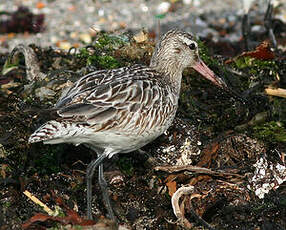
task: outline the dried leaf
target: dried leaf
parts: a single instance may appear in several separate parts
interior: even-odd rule
[[[148,41],[148,34],[146,32],[142,31],[141,31],[135,35],[133,36],[135,37],[133,37],[136,42],[138,43],[142,43]]]
[[[209,144],[202,152],[202,159],[198,162],[197,166],[201,166],[200,167],[205,165],[210,166],[212,159],[215,159],[217,155],[217,151],[219,148],[219,143],[217,142],[216,142]]]
[[[36,8],[41,9],[45,7],[46,6],[45,3],[41,2],[39,2],[36,4]]]
[[[210,181],[208,180],[212,179],[212,177],[208,175],[199,175],[199,176],[192,178],[189,183],[191,185],[196,185],[198,182],[203,181]]]
[[[176,192],[177,188],[177,184],[176,181],[170,181],[166,183],[166,184],[168,188],[169,194],[171,196],[174,196],[172,195]]]
[[[243,56],[241,57],[247,56],[262,60],[270,60],[274,58],[275,57],[274,53],[270,50],[270,43],[268,41],[264,41],[259,46],[258,45],[254,51],[244,52],[239,56]]]
[[[37,213],[32,217],[25,223],[22,226],[23,229],[27,229],[37,222],[45,222],[49,220],[61,223],[61,224],[65,225],[69,224],[76,225],[84,226],[95,225],[96,222],[91,220],[85,220],[80,217],[76,214],[77,215],[71,215],[64,217],[55,217],[40,213]]]
[[[70,224],[75,225],[86,226],[93,225],[97,222],[91,220],[87,220],[83,218],[75,211],[71,209],[66,205],[61,197],[56,196],[54,192],[52,190],[52,196],[58,205],[63,209],[67,216],[63,217],[59,217],[51,216],[39,213],[36,214],[32,217],[25,223],[22,226],[23,230],[28,228],[36,222],[44,222],[48,220],[52,220],[53,221],[58,222],[64,225]]]
[[[269,41],[264,41],[259,46],[258,45],[254,51],[243,52],[243,53],[235,58],[230,59],[225,62],[227,64],[231,63],[237,59],[237,58],[244,57],[250,57],[262,60],[271,60],[275,58],[275,56],[274,52],[272,52],[270,48],[270,44]]]
[[[53,217],[43,214],[39,213],[30,218],[27,222],[22,225],[22,226],[23,229],[27,229],[33,224],[36,222],[44,222],[50,219],[53,219],[57,217]]]

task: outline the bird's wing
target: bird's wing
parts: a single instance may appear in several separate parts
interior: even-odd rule
[[[101,81],[100,84],[95,84],[92,78],[96,78],[96,76],[84,77],[78,81],[75,85],[58,103],[58,113],[62,120],[71,120],[74,122],[82,122],[91,125],[98,125],[108,127],[119,126],[131,120],[136,123],[131,114],[137,113],[138,117],[143,114],[150,115],[150,110],[156,111],[152,114],[154,120],[156,116],[160,116],[159,112],[176,103],[170,93],[169,86],[164,84],[155,77],[153,71],[147,68],[145,69],[141,67],[129,69],[123,73],[114,71],[113,76]],[[107,71],[102,73],[107,75]]]
[[[121,68],[109,70],[100,70],[93,72],[90,73],[86,75],[81,78],[76,82],[68,89],[64,91],[57,103],[55,108],[59,108],[62,107],[67,104],[69,104],[71,100],[72,101],[73,97],[77,95],[78,93],[82,93],[85,89],[87,91],[92,89],[99,85],[112,81],[112,79],[120,78],[121,75],[128,70],[128,67],[123,67]]]

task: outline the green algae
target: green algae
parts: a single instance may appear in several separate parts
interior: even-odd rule
[[[112,56],[108,55],[102,55],[104,56],[98,55],[92,55],[94,56],[89,56],[87,59],[87,65],[95,65],[100,66],[104,69],[111,69],[118,68],[120,67],[120,63]]]
[[[242,57],[237,58],[234,60],[234,64],[236,68],[241,69],[249,68],[251,73],[256,74],[260,74],[258,73],[262,70],[267,71],[265,70],[271,71],[278,72],[279,67],[278,66],[275,61],[276,60],[262,60],[258,59],[248,56],[244,56]]]
[[[13,63],[12,63],[8,60],[7,60],[4,65],[2,69],[2,70],[1,74],[4,75],[18,68],[19,66],[19,59],[17,62]]]
[[[114,57],[114,51],[118,49],[126,44],[126,40],[124,37],[114,36],[109,35],[104,33],[105,34],[99,34],[97,40],[90,46],[89,47],[81,48],[79,54],[76,55],[77,58],[86,60],[85,61],[87,66],[91,65],[100,67],[100,69],[109,69],[118,68],[123,65],[121,64],[119,60]]]
[[[253,136],[269,144],[274,144],[281,143],[286,141],[286,131],[285,127],[286,115],[286,102],[284,98],[274,97],[268,96],[263,92],[261,92],[267,100],[266,105],[265,103],[263,114],[268,114],[266,119],[260,121],[251,122],[257,117],[253,117],[249,124],[253,127],[249,127],[249,131],[254,134]],[[234,61],[231,65],[232,67],[246,74],[245,75],[243,83],[249,88],[257,84],[263,85],[262,90],[269,85],[277,85],[281,84],[280,79],[283,74],[283,70],[285,67],[285,63],[275,59],[267,60],[262,60],[247,56],[241,56],[234,59]]]
[[[275,60],[260,60],[252,57],[246,56],[243,57],[240,57],[235,59],[233,65],[232,63],[232,67],[239,70],[244,72],[248,77],[244,80],[249,84],[247,85],[251,87],[254,83],[259,81],[264,83],[265,84],[271,84],[271,82],[276,80],[277,76],[279,76],[280,67],[279,66]]]
[[[286,131],[285,122],[274,121],[270,121],[270,122],[263,123],[262,125],[256,126],[253,128],[254,132],[254,136],[257,138],[267,142],[273,143],[286,142]]]
[[[199,48],[199,54],[201,58],[207,65],[214,66],[221,66],[218,61],[217,59],[213,58],[210,54],[209,50],[204,43],[205,42],[199,41],[201,40],[196,40],[198,44]]]
[[[121,47],[127,43],[128,42],[128,38],[126,36],[122,35],[123,36],[118,36],[110,35],[106,33],[104,33],[99,35],[95,43],[95,47],[99,49],[107,51],[107,50],[111,51],[115,49],[117,49]]]
[[[91,55],[87,48],[82,48],[77,56],[77,57],[81,59],[85,59],[86,65],[87,66],[91,65],[96,66],[100,66],[100,68],[105,69],[111,69],[120,67],[120,62],[112,56],[110,55],[108,55],[102,52],[97,52]],[[99,53],[101,54],[96,54]]]

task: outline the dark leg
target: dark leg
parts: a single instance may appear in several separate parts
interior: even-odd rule
[[[92,179],[95,171],[98,166],[102,164],[103,160],[105,159],[107,155],[103,153],[104,154],[99,155],[97,159],[92,161],[89,164],[87,168],[86,174],[87,184],[87,213],[88,219],[92,219]]]
[[[100,185],[103,197],[103,200],[109,215],[109,218],[115,221],[116,223],[116,219],[112,208],[111,203],[108,192],[108,186],[106,181],[104,177],[103,170],[103,164],[102,162],[99,166],[99,173],[98,177],[99,185]]]

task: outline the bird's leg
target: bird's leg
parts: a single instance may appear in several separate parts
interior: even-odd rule
[[[87,187],[87,213],[88,219],[92,219],[92,180],[94,173],[96,169],[103,161],[107,156],[105,153],[98,155],[98,158],[90,162],[88,166],[87,167],[86,173]]]
[[[242,21],[242,33],[244,41],[246,51],[247,50],[249,49],[248,37],[249,35],[249,27],[248,12],[247,12],[245,13],[244,13]]]
[[[265,14],[264,21],[264,25],[267,30],[269,34],[270,39],[272,42],[273,47],[276,49],[277,49],[277,43],[273,30],[273,25],[272,21],[273,13],[273,6],[271,2],[271,0],[268,1],[268,6]]]
[[[110,199],[108,193],[108,186],[106,181],[104,177],[103,170],[103,163],[100,163],[99,166],[99,172],[98,179],[100,187],[102,192],[103,200],[109,215],[109,218],[115,221],[116,223],[116,218],[115,216],[112,208]]]

